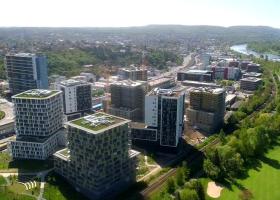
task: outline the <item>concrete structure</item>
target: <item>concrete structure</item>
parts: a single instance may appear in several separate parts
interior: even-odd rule
[[[13,95],[32,89],[48,89],[47,61],[46,57],[42,55],[37,55],[29,53],[19,53],[17,54],[7,54],[5,57],[5,65],[6,69],[7,77],[9,84],[10,91]]]
[[[129,79],[135,81],[139,80],[140,81],[147,81],[147,69],[138,68],[134,67],[135,68],[124,68],[120,69],[120,75],[121,79]]]
[[[145,140],[149,141],[156,142],[161,146],[173,147],[177,147],[182,136],[184,127],[183,118],[184,120],[184,105],[185,95],[182,89],[173,90],[171,89],[159,89],[157,88],[148,93],[145,98],[145,128],[133,126],[132,131],[132,140]]]
[[[211,133],[217,130],[222,124],[224,120],[225,106],[225,90],[221,88],[214,89],[206,88],[195,88],[190,91],[190,105],[187,111],[187,116],[189,124],[206,132]]]
[[[259,64],[251,63],[247,65],[247,67],[246,71],[249,72],[254,72],[259,73],[261,69]]]
[[[218,88],[222,86],[215,84],[217,83],[207,82],[191,81],[183,81],[180,83],[184,86],[193,87],[205,87],[214,88]]]
[[[167,89],[175,86],[176,85],[175,80],[175,78],[173,77],[159,77],[161,78],[153,79],[148,81],[148,91],[150,91],[156,88]]]
[[[258,89],[261,84],[262,86],[262,79],[253,77],[246,77],[248,78],[244,78],[240,80],[240,88],[241,90],[250,91],[254,91]]]
[[[242,78],[243,76],[243,78],[252,77],[259,78],[263,75],[260,73],[253,72],[250,72],[243,74]]]
[[[57,91],[43,90],[36,89],[34,90],[30,90],[16,95],[12,97],[14,104],[14,110],[16,118],[15,122],[16,136],[17,134],[16,141],[11,141],[9,148],[11,152],[13,157],[17,159],[45,159],[49,156],[56,151],[59,144],[63,144],[63,137],[64,139],[62,128],[63,128],[62,117],[62,99],[61,92]]]
[[[109,113],[118,116],[135,121],[142,121],[143,119],[144,111],[143,113],[144,107],[144,100],[146,92],[146,82],[139,81],[123,80],[125,81],[121,81],[114,83],[112,83],[110,88],[111,94],[111,106],[109,109]]]
[[[56,84],[55,87],[56,90],[61,90],[63,93],[63,107],[64,113],[67,117],[67,121],[72,119],[81,117],[86,112],[90,112],[92,108],[92,105],[91,84],[83,81],[79,81],[71,79],[69,79]]]
[[[196,81],[211,82],[213,79],[212,72],[207,70],[190,70],[186,71],[182,71],[177,73],[177,80],[180,81],[190,80],[191,81]]]
[[[59,151],[54,154],[55,160],[55,171],[67,179],[76,189],[84,194],[90,199],[114,199],[114,195],[120,192],[136,181],[136,165],[138,152],[131,150],[129,146],[129,138],[128,123],[131,121],[103,113],[97,113],[67,123],[68,135],[69,143],[67,148]]]

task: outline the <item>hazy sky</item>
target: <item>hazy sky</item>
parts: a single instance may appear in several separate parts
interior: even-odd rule
[[[243,25],[266,25],[280,28],[280,0],[0,0],[0,26],[50,26],[54,27],[61,26],[83,26],[106,27],[131,26],[138,26],[152,24],[171,24],[194,25],[218,25],[222,26]]]

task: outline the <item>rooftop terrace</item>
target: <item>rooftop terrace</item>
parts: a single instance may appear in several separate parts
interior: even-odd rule
[[[21,93],[14,96],[13,97],[13,98],[17,98],[34,99],[43,99],[48,98],[55,95],[55,94],[62,93],[59,91],[55,90],[51,90],[35,89],[31,89],[33,90],[29,90]]]
[[[67,125],[77,128],[82,129],[86,131],[91,133],[96,134],[103,132],[107,130],[126,123],[130,122],[130,120],[129,120],[111,115],[99,112],[98,113],[80,118],[69,122],[68,121]]]

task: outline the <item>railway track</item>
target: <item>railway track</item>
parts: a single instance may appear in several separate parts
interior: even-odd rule
[[[140,193],[144,198],[145,199],[151,195],[154,191],[163,186],[166,181],[171,177],[175,175],[177,171],[177,168],[172,168],[166,173],[158,178],[155,182],[151,183],[148,187],[141,191]],[[219,139],[217,137],[217,139],[213,141],[207,145],[203,147],[197,152],[193,154],[193,152],[189,152],[188,154],[181,156],[179,161],[178,162],[185,160],[186,160],[189,165],[190,165],[194,163],[199,159],[203,158],[203,154],[208,147],[210,146],[214,146],[219,143]],[[188,155],[191,154],[191,155],[189,158]]]

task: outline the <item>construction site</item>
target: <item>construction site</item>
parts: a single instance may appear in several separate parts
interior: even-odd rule
[[[202,88],[195,88],[190,91],[189,96],[190,100],[189,107],[187,110],[187,119],[188,125],[192,127],[197,130],[200,130],[207,133],[212,133],[218,129],[223,123],[225,111],[225,90],[221,88],[214,89],[210,88],[206,88],[200,87]]]

